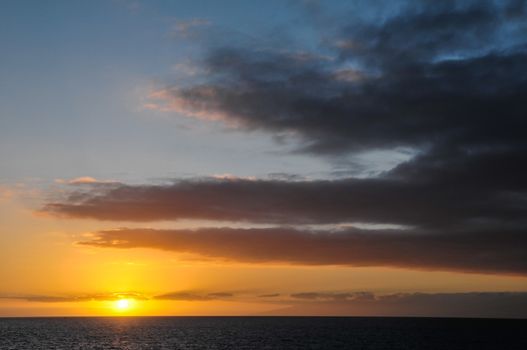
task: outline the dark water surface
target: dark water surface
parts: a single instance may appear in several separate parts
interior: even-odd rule
[[[103,318],[0,318],[0,349],[450,349],[527,349],[527,320],[516,320],[414,318],[339,318],[317,317],[128,317],[116,318],[107,317]]]

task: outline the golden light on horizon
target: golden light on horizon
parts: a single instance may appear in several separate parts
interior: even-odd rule
[[[129,299],[126,299],[122,298],[124,299],[119,299],[115,301],[113,306],[115,310],[119,311],[120,312],[124,312],[132,309],[134,305],[133,300]]]

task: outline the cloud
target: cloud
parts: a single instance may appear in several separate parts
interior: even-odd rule
[[[88,176],[82,176],[84,177],[80,177],[68,180],[62,179],[56,179],[55,182],[61,184],[71,184],[75,185],[80,184],[90,184],[99,182],[98,180],[92,177]]]
[[[291,298],[306,300],[343,301],[361,301],[371,300],[375,299],[375,295],[370,292],[352,292],[330,293],[308,292],[299,293],[291,294]]]
[[[99,293],[90,293],[75,295],[46,295],[24,294],[0,294],[0,299],[9,299],[22,300],[30,302],[54,303],[67,302],[105,301],[116,301],[124,298],[144,301],[153,299],[160,300],[173,300],[196,301],[204,301],[228,299],[236,296],[234,294],[225,292],[208,292],[202,293],[190,291],[181,291],[175,292],[151,296],[146,295],[142,293],[136,292]]]
[[[66,302],[75,302],[98,301],[113,301],[125,298],[140,300],[148,300],[148,297],[141,293],[133,292],[120,292],[118,293],[100,293],[92,294],[70,295],[63,295],[59,296],[55,295],[39,295],[7,294],[0,295],[0,299],[12,299],[23,300],[31,302],[53,303]]]
[[[16,182],[6,182],[2,183],[0,180],[0,205],[18,202],[28,207],[33,206],[37,203],[42,201],[45,197],[42,188],[40,188],[38,183],[38,179]]]
[[[164,101],[164,110],[173,111],[206,120],[220,120],[237,127],[248,129],[260,129],[277,134],[291,134],[301,136],[304,151],[324,154],[403,146],[422,147],[432,142],[447,142],[460,147],[478,147],[483,141],[480,137],[487,136],[486,142],[495,144],[521,142],[517,127],[525,127],[523,119],[519,118],[522,110],[521,98],[527,89],[524,75],[526,54],[524,50],[509,54],[489,53],[485,56],[468,59],[397,67],[381,76],[359,79],[344,79],[340,68],[331,69],[311,62],[306,64],[288,56],[223,48],[212,53],[208,60],[209,70],[229,77],[224,84],[215,82],[188,87],[170,86],[156,92],[157,102]],[[503,129],[498,133],[493,127],[497,120]]]
[[[525,98],[527,94],[527,4],[521,1],[476,1],[404,2],[380,2],[389,9],[377,12],[374,6],[323,26],[319,51],[300,55],[280,47],[260,47],[254,42],[246,46],[214,42],[200,62],[196,60],[201,76],[183,85],[167,84],[151,95],[151,108],[226,123],[243,131],[262,130],[278,138],[285,135],[298,141],[298,151],[333,158],[337,156],[355,157],[370,152],[408,148],[413,156],[392,168],[370,177],[310,181],[283,176],[262,180],[231,177],[177,181],[162,185],[93,184],[87,188],[76,188],[65,198],[48,202],[42,210],[61,217],[144,222],[164,220],[192,219],[282,225],[369,223],[404,225],[408,230],[323,232],[304,229],[278,229],[237,231],[225,228],[190,231],[121,230],[99,232],[99,240],[84,243],[96,246],[145,247],[191,252],[238,261],[385,266],[525,274],[527,223],[527,117]],[[186,30],[196,25],[191,22],[180,29]],[[283,244],[290,238],[297,246]]]
[[[264,294],[257,296],[260,298],[275,298],[280,296],[282,294],[276,293],[272,293],[268,294]]]
[[[74,296],[26,295],[0,295],[0,299],[23,300],[30,302],[47,303],[81,302],[92,301],[113,301],[122,298],[131,298],[144,301],[153,300],[204,302],[218,300],[270,303],[277,307],[273,311],[264,313],[264,315],[300,316],[313,315],[344,316],[410,316],[433,317],[477,317],[500,318],[527,318],[527,292],[469,292],[447,293],[402,293],[382,294],[364,291],[365,292],[300,292],[287,295],[276,293],[272,293],[261,295],[245,295],[241,297],[230,293],[220,292],[211,292],[179,291],[150,297],[134,292],[130,293],[86,294]]]
[[[108,184],[115,183],[115,181],[111,180],[99,180],[93,177],[87,176],[81,176],[83,177],[79,177],[67,180],[68,179],[55,179],[55,182],[59,184],[77,185],[81,185],[88,184],[86,185],[99,184]]]
[[[234,296],[232,293],[222,292],[205,293],[201,293],[189,291],[179,291],[177,292],[168,293],[155,296],[154,295],[154,299],[163,300],[193,301],[206,301],[224,299],[228,299]]]
[[[224,121],[243,130],[263,130],[276,135],[297,135],[301,151],[328,156],[358,154],[367,151],[407,147],[416,151],[414,158],[375,180],[293,184],[255,183],[251,194],[243,185],[224,185],[233,189],[220,205],[213,192],[186,215],[221,220],[223,215],[230,220],[283,222],[288,218],[294,223],[308,221],[337,222],[353,220],[401,223],[411,225],[440,225],[482,221],[516,223],[525,216],[527,143],[523,130],[527,129],[526,108],[523,101],[527,91],[527,40],[525,36],[527,10],[524,1],[447,1],[447,2],[405,3],[397,8],[388,2],[380,2],[391,9],[383,12],[383,18],[358,16],[330,27],[322,36],[333,40],[322,49],[333,58],[314,54],[300,57],[280,48],[274,49],[215,44],[202,61],[205,75],[192,86],[166,85],[154,96],[166,109],[207,120]],[[84,210],[80,207],[54,207],[59,212]],[[176,198],[180,197],[176,185],[166,190]],[[270,190],[268,197],[258,192],[256,188]],[[171,201],[165,200],[163,208],[169,210]],[[238,200],[247,193],[243,206]],[[248,202],[252,195],[259,204]],[[185,184],[192,188],[209,186]],[[222,185],[209,185],[215,191]]]
[[[103,248],[150,248],[185,253],[192,253],[229,261],[251,263],[278,263],[308,265],[381,266],[421,269],[462,271],[467,272],[527,275],[527,236],[513,231],[506,231],[460,232],[389,230],[372,230],[346,229],[331,231],[312,231],[287,228],[236,229],[232,228],[206,228],[194,230],[176,230],[124,229],[101,231],[95,234],[93,239],[78,244]]]
[[[333,54],[333,60],[317,54],[299,57],[280,48],[275,50],[244,47],[214,45],[203,60],[205,76],[197,84],[189,86],[167,85],[153,95],[157,102],[164,101],[165,109],[204,119],[223,120],[240,128],[265,130],[274,133],[293,133],[301,137],[304,151],[319,153],[339,153],[373,148],[416,147],[445,142],[457,147],[477,147],[481,145],[525,143],[519,130],[525,128],[523,97],[527,91],[526,72],[525,6],[513,1],[496,2],[486,1],[434,2],[410,6],[381,20],[354,20],[340,25],[333,34],[333,42],[349,44],[323,48]]]
[[[483,222],[488,225],[499,225],[525,224],[525,185],[523,175],[527,176],[527,171],[522,164],[523,155],[510,156],[505,162],[499,153],[493,162],[487,163],[487,159],[458,159],[459,166],[451,168],[444,166],[436,157],[428,156],[403,164],[379,178],[302,181],[260,180],[234,178],[191,180],[180,181],[165,185],[139,185],[135,186],[116,183],[90,187],[87,191],[75,191],[63,200],[46,204],[43,211],[56,215],[75,218],[93,218],[101,220],[153,221],[158,220],[201,219],[289,224],[313,224],[358,222],[400,224],[412,226],[428,227],[465,226],[469,228]],[[477,171],[480,175],[475,179],[472,171]]]
[[[228,298],[233,296],[233,294],[232,293],[222,292],[216,292],[214,293],[209,293],[208,296],[216,298]]]
[[[419,293],[375,294],[367,292],[357,293],[300,293],[291,297],[302,300],[302,302],[294,302],[291,306],[269,313],[275,315],[315,315],[368,316],[404,316],[427,317],[476,317],[499,318],[527,318],[527,292],[478,292],[456,293]],[[301,297],[309,294],[309,298]]]
[[[211,22],[209,20],[201,18],[194,18],[187,20],[180,20],[173,26],[171,34],[175,37],[185,38],[186,39],[195,37],[199,34],[199,30],[206,26],[210,26]]]
[[[10,187],[2,185],[0,185],[0,201],[5,200],[9,200],[14,196],[14,192]]]

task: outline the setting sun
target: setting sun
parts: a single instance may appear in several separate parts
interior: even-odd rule
[[[114,308],[118,311],[125,311],[129,310],[133,307],[133,303],[132,300],[128,299],[120,299],[114,302]]]
[[[0,350],[77,349],[323,349],[383,348],[428,349],[527,350],[527,82],[527,0],[269,0],[93,0],[0,0]]]

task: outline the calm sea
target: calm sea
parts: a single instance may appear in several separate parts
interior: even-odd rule
[[[339,318],[317,317],[123,317],[119,318],[0,318],[0,349],[421,349],[466,349],[527,349],[527,320],[452,319],[426,318]]]

